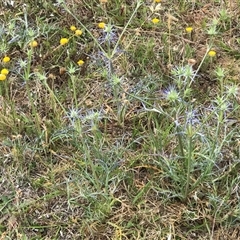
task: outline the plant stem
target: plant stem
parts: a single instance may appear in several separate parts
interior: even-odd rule
[[[188,148],[188,155],[186,159],[186,168],[187,172],[186,179],[186,183],[184,196],[184,200],[186,200],[189,193],[190,178],[192,163],[192,135],[191,133],[189,137]]]

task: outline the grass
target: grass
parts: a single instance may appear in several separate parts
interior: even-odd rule
[[[15,0],[11,4],[4,0],[0,4],[1,13],[0,46],[1,70],[5,69],[0,76],[0,137],[1,163],[0,172],[0,239],[111,239],[115,240],[130,239],[229,239],[240,239],[239,172],[240,167],[239,122],[239,25],[239,1],[162,1],[158,3],[151,1],[75,1],[52,1]],[[75,34],[72,26],[81,31]],[[6,61],[6,55],[11,61]]]

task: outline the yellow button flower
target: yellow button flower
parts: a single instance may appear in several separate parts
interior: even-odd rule
[[[151,20],[153,24],[155,24],[159,23],[160,20],[158,18],[154,18]]]
[[[154,0],[154,2],[159,3],[162,1],[160,0]]]
[[[60,45],[66,45],[69,41],[69,39],[67,38],[61,38],[60,41]]]
[[[75,32],[77,28],[73,25],[71,27],[70,25],[70,30],[74,32],[74,30]]]
[[[5,56],[2,61],[5,63],[6,63],[10,61],[10,57],[6,56]]]
[[[104,29],[105,27],[105,23],[104,22],[100,22],[98,25],[99,28]]]
[[[185,29],[187,33],[191,33],[193,31],[193,27],[186,27]]]
[[[4,68],[1,70],[1,74],[6,75],[8,75],[9,71],[8,69]]]
[[[4,81],[6,79],[6,75],[2,74],[0,74],[0,81]]]
[[[75,32],[75,35],[79,36],[82,35],[82,30],[77,29]]]
[[[217,56],[216,55],[216,51],[212,50],[211,49],[208,53],[208,56],[213,57]]]
[[[38,46],[38,42],[34,40],[30,42],[29,45],[30,47],[34,47],[33,48]]]
[[[82,60],[80,60],[76,63],[80,66],[82,66],[84,63],[84,61]]]

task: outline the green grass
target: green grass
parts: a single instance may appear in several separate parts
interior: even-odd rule
[[[13,3],[13,7],[6,5],[4,0],[0,5],[3,10],[0,32],[0,71],[4,68],[10,70],[5,80],[0,81],[0,193],[0,239],[111,239],[115,240],[132,239],[212,239],[240,239],[239,172],[240,167],[239,104],[239,35],[238,37],[240,1],[194,1],[161,1],[160,5],[151,1],[123,1],[113,0],[102,4],[98,1],[60,1],[53,3],[48,1],[18,0]],[[75,26],[84,33],[79,36],[75,36],[69,26]],[[66,45],[60,45],[60,38],[70,39]],[[34,39],[38,44],[35,48],[29,45]],[[105,22],[105,29],[97,27],[100,22]],[[217,54],[212,57],[208,55],[210,49]],[[186,27],[194,27],[192,32],[186,32]],[[5,56],[11,57],[9,62],[2,61]],[[152,21],[154,17],[160,20],[156,25]],[[79,60],[84,61],[82,66],[77,65]]]

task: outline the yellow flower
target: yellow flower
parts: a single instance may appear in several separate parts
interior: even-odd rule
[[[160,20],[158,18],[154,18],[151,20],[153,24],[155,24],[159,23]]]
[[[77,29],[75,32],[75,35],[79,36],[82,35],[82,30]]]
[[[104,29],[105,27],[105,23],[104,22],[100,22],[98,25],[99,28]]]
[[[80,59],[77,63],[80,67],[81,66],[84,64],[84,61]]]
[[[162,1],[160,0],[154,0],[154,2],[159,3]]]
[[[1,74],[6,75],[4,76],[8,75],[9,71],[8,69],[4,68],[1,70]]]
[[[70,25],[70,30],[74,32],[75,30],[76,32],[76,28],[73,24],[71,27]]]
[[[193,31],[193,27],[186,27],[185,29],[187,33],[191,33]]]
[[[61,38],[60,41],[60,45],[66,45],[69,41],[69,39],[67,38]]]
[[[37,47],[38,46],[38,42],[34,40],[30,42],[29,45],[31,47]]]
[[[2,74],[0,74],[0,80],[3,81],[6,79],[6,75]]]
[[[216,51],[212,50],[211,49],[208,53],[208,56],[213,57],[217,56],[216,55]]]
[[[10,57],[6,56],[5,56],[2,61],[5,63],[6,63],[10,61]]]

